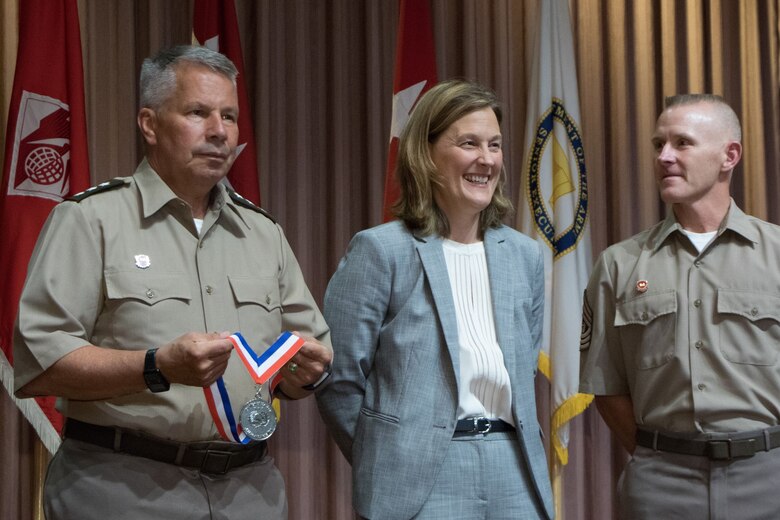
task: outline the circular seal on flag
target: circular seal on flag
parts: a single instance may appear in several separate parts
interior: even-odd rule
[[[260,441],[268,439],[275,431],[277,423],[275,412],[270,404],[262,398],[256,398],[251,400],[244,405],[240,412],[239,421],[244,433],[251,439]]]
[[[65,173],[65,164],[60,154],[52,148],[47,146],[41,146],[32,150],[27,156],[24,163],[25,172],[32,181],[38,184],[45,185],[50,185],[60,181]]]
[[[550,246],[556,260],[575,248],[584,231],[588,216],[588,194],[584,149],[576,121],[569,115],[561,99],[553,98],[552,106],[543,114],[537,124],[531,152],[528,160],[526,193],[532,218],[537,232]]]

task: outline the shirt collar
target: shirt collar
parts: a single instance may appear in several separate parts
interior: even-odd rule
[[[750,219],[736,204],[732,198],[731,200],[729,210],[720,225],[717,232],[716,237],[722,235],[726,230],[730,230],[737,234],[754,243],[758,243],[759,239],[757,230],[750,224]],[[678,231],[682,232],[682,227],[677,221],[671,206],[667,211],[666,217],[654,239],[653,250],[659,249],[673,232]]]
[[[171,201],[177,201],[181,200],[162,179],[159,175],[151,166],[145,157],[137,168],[134,174],[134,178],[141,195],[143,212],[144,217],[148,217],[154,214]],[[226,188],[220,183],[216,185],[212,192],[212,201],[209,208],[210,211],[221,210],[222,208],[229,199]]]
[[[175,194],[151,166],[145,157],[137,168],[134,174],[134,179],[138,188],[141,198],[141,206],[144,218],[150,217],[171,201],[179,200]]]
[[[145,157],[137,168],[134,176],[141,198],[141,205],[144,218],[148,218],[156,213],[162,208],[173,201],[181,200],[162,179],[159,175],[151,166]],[[236,204],[230,197],[226,188],[222,183],[218,183],[212,190],[212,201],[209,208],[209,212],[215,212],[232,223],[245,229],[250,228],[249,224],[242,216]],[[232,211],[222,211],[227,205]]]

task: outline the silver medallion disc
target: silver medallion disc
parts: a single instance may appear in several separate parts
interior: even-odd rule
[[[239,419],[240,423],[245,434],[251,439],[260,441],[268,439],[274,432],[276,428],[277,422],[275,413],[271,405],[265,399],[257,398],[249,401],[241,408]]]

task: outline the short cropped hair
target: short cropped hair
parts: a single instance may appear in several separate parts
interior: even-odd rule
[[[446,216],[434,201],[434,188],[441,183],[436,167],[431,156],[431,146],[454,122],[475,111],[491,108],[500,124],[502,119],[502,111],[498,99],[493,91],[479,84],[463,80],[449,80],[437,84],[422,96],[413,110],[400,136],[395,174],[400,186],[400,197],[393,207],[393,214],[406,224],[408,228],[425,236],[436,233],[444,237],[449,236],[450,228]],[[505,215],[512,211],[512,204],[505,194],[506,170],[502,167],[496,189],[489,205],[480,213],[479,226],[480,234],[490,227],[498,227]]]
[[[670,96],[665,98],[665,105],[666,109],[677,106],[691,105],[701,103],[708,103],[714,105],[717,109],[722,120],[729,129],[731,139],[742,142],[742,131],[739,119],[732,107],[728,104],[724,98],[716,94],[704,93],[689,93]]]
[[[176,67],[184,62],[204,66],[229,79],[235,87],[238,72],[232,61],[220,53],[201,46],[179,45],[161,51],[157,54],[144,60],[140,74],[140,108],[146,108],[159,109],[174,93],[176,86]]]

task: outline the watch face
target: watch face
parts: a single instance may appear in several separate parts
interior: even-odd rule
[[[147,387],[153,392],[161,392],[169,390],[170,386],[169,382],[165,378],[159,370],[156,369],[152,371],[144,371],[144,377]]]

